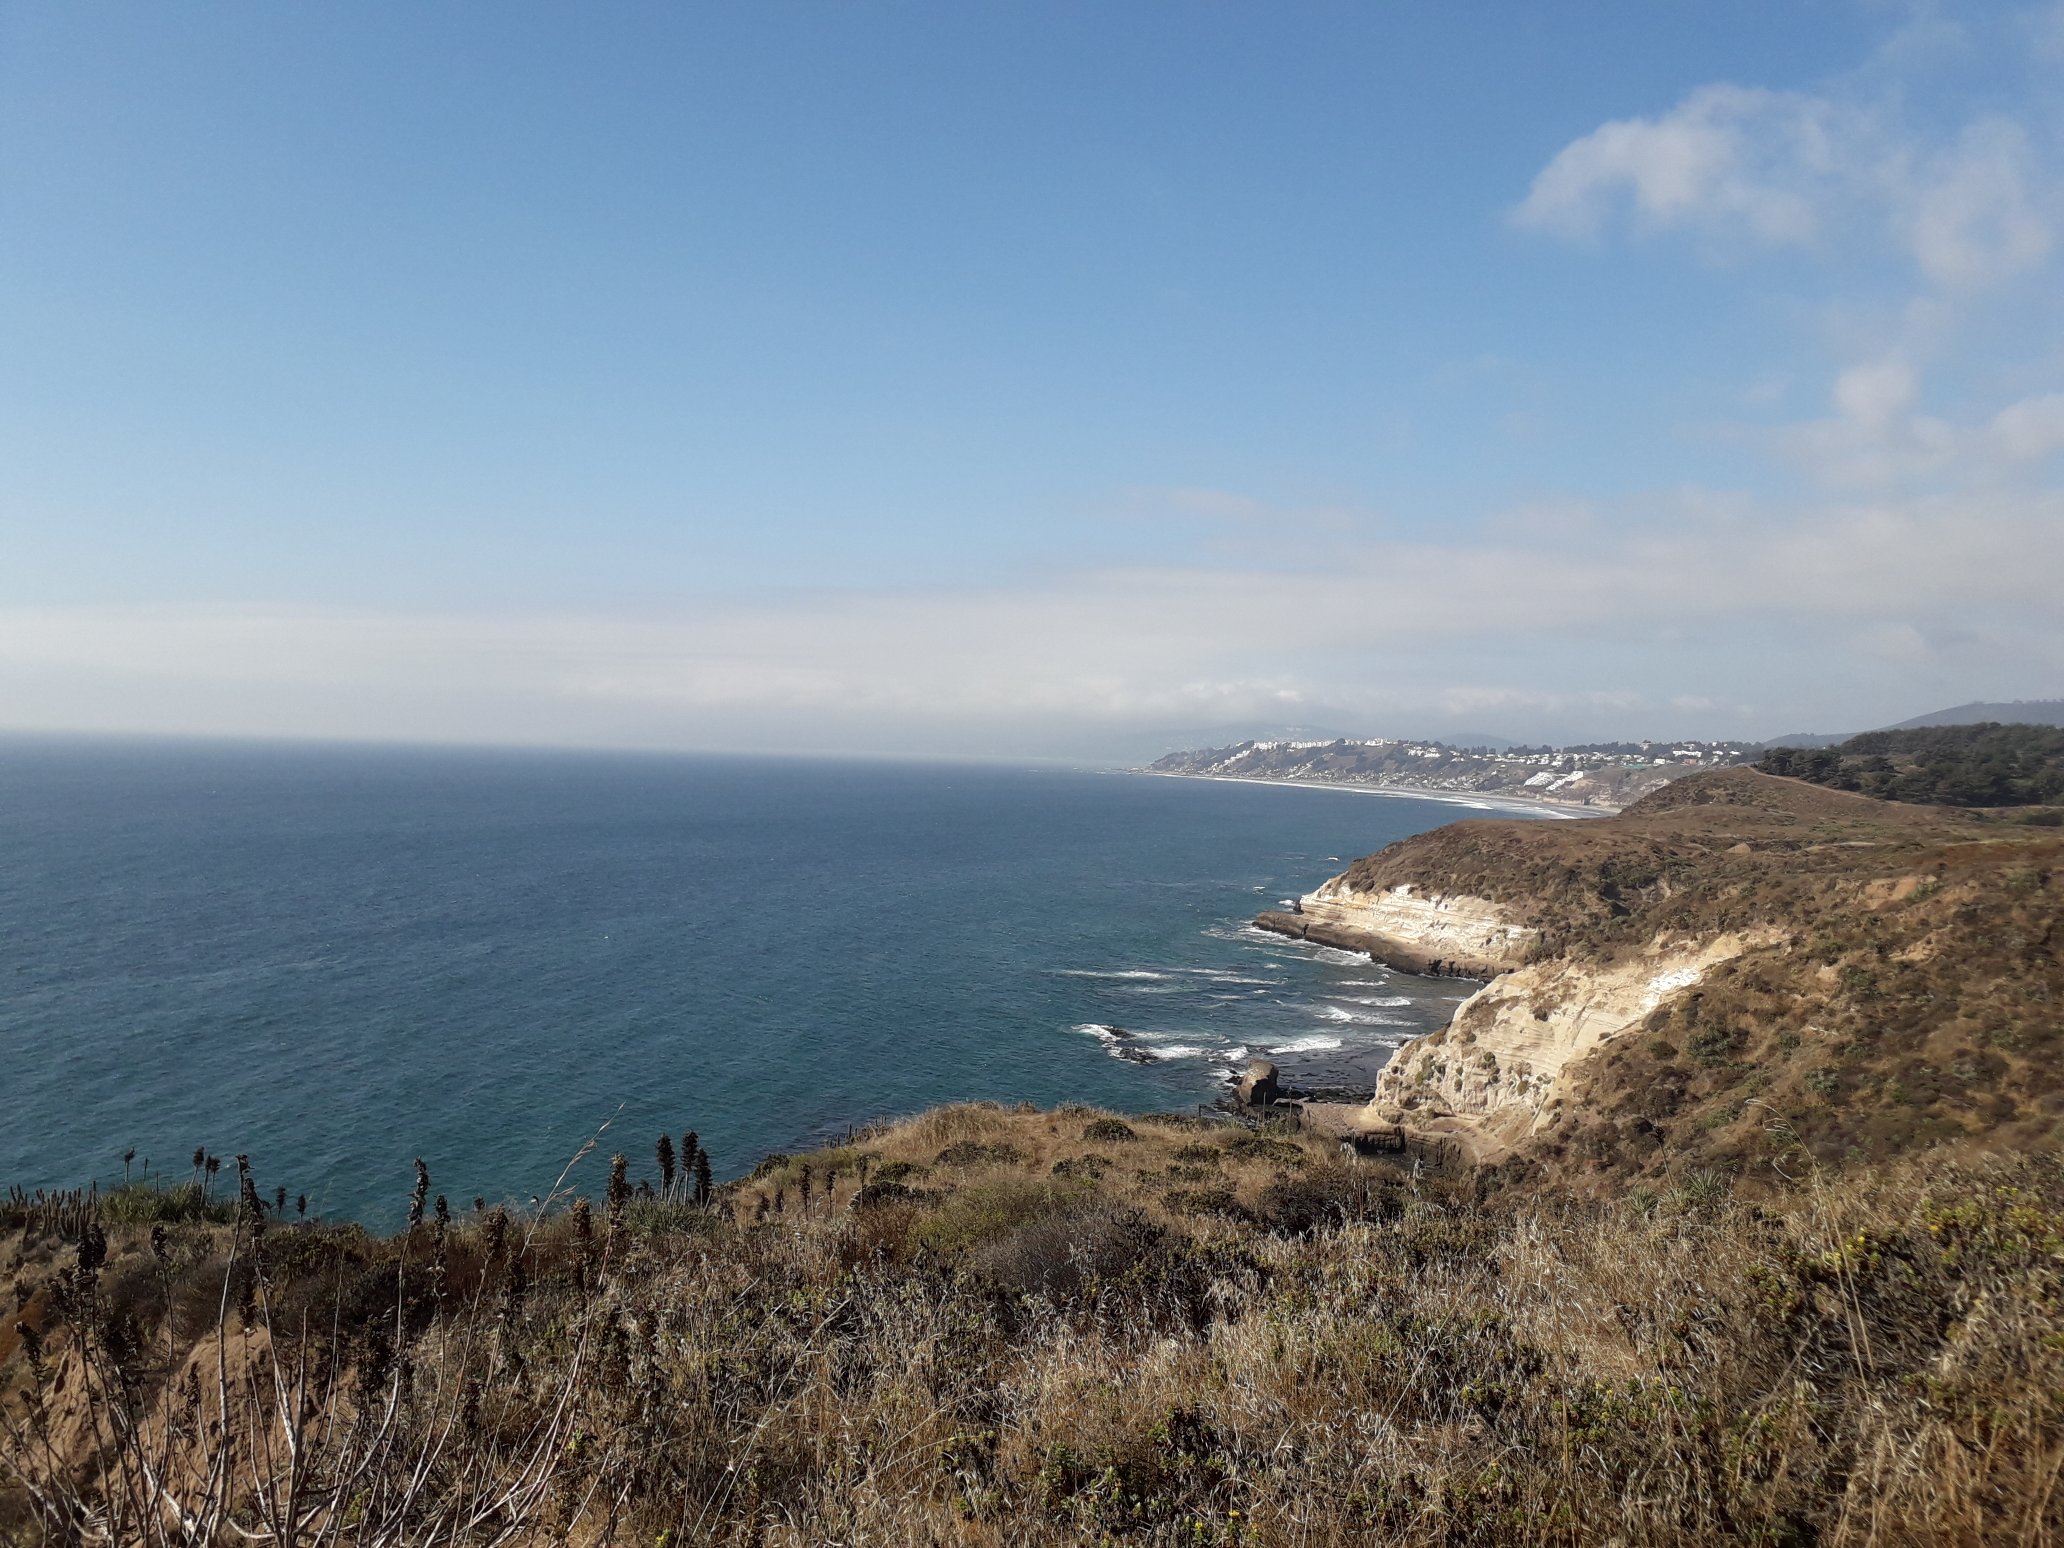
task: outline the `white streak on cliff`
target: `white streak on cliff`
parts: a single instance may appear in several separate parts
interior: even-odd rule
[[[1556,960],[1528,965],[1489,983],[1458,1008],[1448,1028],[1405,1044],[1382,1073],[1365,1118],[1372,1125],[1437,1122],[1480,1153],[1496,1153],[1553,1124],[1567,1087],[1566,1072],[1605,1044],[1639,1025],[1655,1009],[1695,986],[1719,964],[1782,939],[1782,932],[1765,929],[1723,935],[1703,941],[1656,941],[1624,961],[1600,964]]]
[[[1344,929],[1378,936],[1437,958],[1481,962],[1496,967],[1516,965],[1535,929],[1517,921],[1506,908],[1489,900],[1468,895],[1421,892],[1408,883],[1373,893],[1353,889],[1344,875],[1333,878],[1300,899],[1300,911],[1310,919]]]

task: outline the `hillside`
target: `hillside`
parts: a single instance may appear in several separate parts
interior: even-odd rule
[[[1745,1204],[1721,1171],[1587,1205],[1339,1154],[1306,1135],[1204,1122],[977,1106],[939,1110],[812,1155],[778,1159],[706,1204],[639,1198],[628,1164],[606,1198],[449,1213],[420,1178],[413,1227],[390,1238],[275,1214],[258,1179],[207,1209],[185,1189],[0,1203],[16,1306],[0,1335],[0,1540],[27,1543],[517,1545],[974,1545],[978,1548],[1616,1545],[1971,1544],[2054,1541],[2064,1517],[2053,1476],[2064,1433],[2064,1314],[2055,1295],[2064,1181],[2054,1161],[1941,1156]]]
[[[1800,1166],[1886,1158],[1951,1139],[2013,1149],[2050,1142],[2064,1113],[2064,973],[2057,941],[2064,835],[1963,813],[1889,803],[1738,769],[1681,779],[1609,820],[1580,824],[1471,821],[1421,835],[1363,860],[1304,899],[1301,913],[1262,915],[1265,927],[1367,951],[1406,968],[1423,968],[1432,941],[1448,970],[1497,977],[1462,1007],[1449,1029],[1407,1045],[1385,1072],[1368,1120],[1450,1136],[1488,1161],[1589,1186],[1712,1168],[1765,1184]],[[1459,943],[1445,922],[1460,919],[1474,932]]]
[[[2025,724],[2064,727],[2064,699],[1991,702],[1978,701],[1916,716],[1878,729],[1888,731],[1987,724]],[[1835,746],[1863,733],[1851,732],[1831,733],[1795,732],[1771,738],[1764,745],[1770,747],[1817,748]]]
[[[1987,723],[2037,725],[2055,727],[2064,726],[2064,699],[1992,702],[1979,701],[1914,717],[1883,729],[1898,731],[1933,727],[1977,725]]]
[[[2047,725],[1983,723],[1922,728],[1898,728],[1859,735],[1832,747],[1813,749],[1774,747],[1757,764],[1766,772],[1904,802],[1971,807],[2001,807],[2064,804],[2064,729]]]

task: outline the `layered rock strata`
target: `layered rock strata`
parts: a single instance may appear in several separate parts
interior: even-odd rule
[[[1342,874],[1300,898],[1297,913],[1268,912],[1256,917],[1257,926],[1298,939],[1365,953],[1395,969],[1419,975],[1490,978],[1519,966],[1536,931],[1507,909],[1484,898],[1425,890],[1408,883],[1373,891],[1355,890]]]

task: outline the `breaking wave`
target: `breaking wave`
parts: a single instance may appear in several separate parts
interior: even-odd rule
[[[1284,1055],[1335,1050],[1342,1047],[1342,1040],[1336,1037],[1317,1035],[1294,1039],[1285,1044],[1269,1048],[1268,1052],[1274,1055]]]

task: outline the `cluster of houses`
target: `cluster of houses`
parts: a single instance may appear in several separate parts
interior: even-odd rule
[[[1600,743],[1566,747],[1461,748],[1435,740],[1365,739],[1248,741],[1229,747],[1171,753],[1151,766],[1154,772],[1237,778],[1293,779],[1486,794],[1509,793],[1580,804],[1620,804],[1685,773],[1753,761],[1761,752],[1760,744],[1718,741]]]

